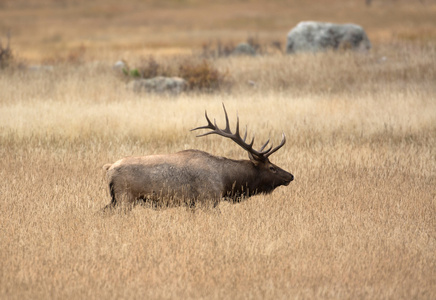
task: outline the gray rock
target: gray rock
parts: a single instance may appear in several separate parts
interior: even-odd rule
[[[286,49],[287,53],[304,52],[315,52],[319,51],[343,49],[362,50],[366,51],[371,48],[371,44],[364,30],[361,26],[354,24],[338,24],[309,21],[301,22],[288,33],[287,38],[287,44]]]
[[[256,51],[250,44],[246,43],[239,43],[232,52],[232,55],[241,55],[254,56],[256,55]]]
[[[167,77],[159,76],[154,78],[146,79],[138,79],[133,81],[128,84],[128,88],[136,92],[149,92],[160,93],[179,94],[184,91],[187,87],[187,82],[183,78],[177,77]]]
[[[127,65],[124,61],[120,60],[116,62],[112,67],[112,69],[118,71],[122,71],[122,70],[127,68]]]
[[[51,65],[32,65],[28,67],[28,70],[34,72],[50,72],[54,70],[54,67]]]

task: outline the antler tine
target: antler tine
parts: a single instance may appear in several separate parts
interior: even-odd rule
[[[268,139],[265,144],[261,147],[259,151],[262,152],[264,149],[268,144],[270,140],[271,139]],[[267,150],[266,152],[268,152]]]
[[[229,121],[228,116],[224,103],[222,103],[225,115],[226,123],[226,129],[225,127],[224,132],[230,133],[231,132],[230,129]]]
[[[205,117],[208,123],[208,125],[204,127],[207,127],[212,128],[213,126],[213,125],[209,118],[207,114],[207,110],[205,110]]]
[[[235,135],[240,137],[239,130],[239,117],[237,113],[237,119],[236,128]]]
[[[278,146],[271,150],[271,149],[267,151],[264,155],[266,158],[270,156],[270,155],[274,153],[282,147],[283,147],[286,142],[286,137],[283,131],[282,133],[282,140],[280,144]]]
[[[214,129],[216,131],[222,131],[217,125],[216,120],[214,117],[214,128],[211,129]]]
[[[190,130],[191,131],[202,129],[215,129],[213,124],[208,117],[207,112],[205,109],[205,117],[208,123],[208,125],[197,127]],[[202,134],[197,136],[198,137],[203,136],[208,134]]]
[[[249,145],[250,148],[255,151],[256,150],[252,149],[252,147],[254,143],[255,136],[253,135],[251,143]]]
[[[245,143],[247,136],[247,127],[246,125],[245,132],[243,140]]]

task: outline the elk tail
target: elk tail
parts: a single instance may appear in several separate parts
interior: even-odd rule
[[[115,206],[116,204],[116,200],[115,195],[114,186],[113,182],[110,182],[109,185],[110,194],[111,198],[111,202],[110,204],[111,206]]]
[[[102,213],[106,213],[113,210],[112,209],[116,206],[116,201],[114,189],[112,181],[110,184],[109,182],[109,187],[111,198],[111,202],[107,205],[101,210]]]

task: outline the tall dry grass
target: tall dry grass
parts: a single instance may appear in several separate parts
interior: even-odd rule
[[[396,51],[391,48],[365,55],[327,53],[314,56],[275,56],[240,59],[219,59],[214,62],[220,70],[227,70],[234,81],[233,91],[210,94],[189,93],[176,97],[131,93],[105,63],[56,66],[52,72],[5,71],[0,78],[0,199],[0,299],[93,298],[213,298],[217,299],[268,298],[357,298],[434,299],[436,295],[436,102],[434,86],[436,64],[433,47],[401,48]],[[295,175],[296,180],[287,187],[280,187],[271,194],[253,197],[239,204],[220,203],[219,210],[200,209],[193,212],[183,207],[155,210],[139,206],[128,213],[118,212],[106,219],[97,212],[109,202],[107,183],[103,180],[102,165],[128,155],[167,153],[193,148],[232,158],[243,158],[247,155],[237,146],[218,137],[197,138],[188,130],[204,123],[204,109],[223,124],[222,101],[226,106],[234,125],[237,111],[242,124],[247,124],[250,135],[255,132],[258,145],[270,136],[277,144],[282,130],[289,139],[285,147],[271,157],[272,161]],[[255,80],[256,86],[247,85],[247,80]]]

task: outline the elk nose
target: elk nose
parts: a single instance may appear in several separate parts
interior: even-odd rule
[[[294,180],[294,176],[291,174],[289,174],[289,176],[286,181],[284,185],[286,186],[290,184],[290,182]]]

